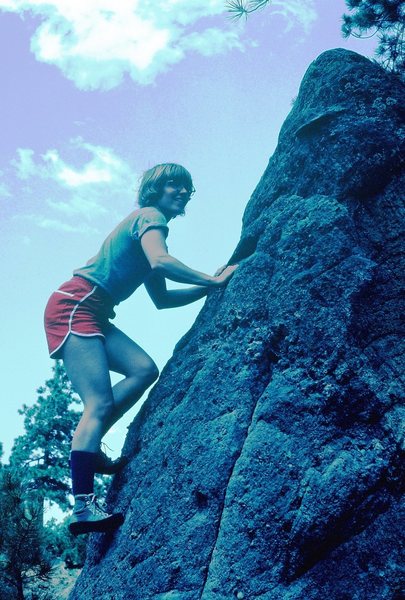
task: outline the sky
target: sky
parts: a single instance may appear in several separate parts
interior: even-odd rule
[[[224,0],[0,0],[0,79],[1,83],[0,150],[1,319],[0,324],[2,399],[0,438],[7,459],[15,437],[23,433],[23,421],[17,410],[24,404],[32,405],[37,399],[36,391],[51,375],[52,360],[48,356],[43,327],[43,310],[50,294],[97,251],[105,236],[135,207],[137,186],[143,171],[160,162],[178,162],[190,170],[197,191],[187,208],[187,215],[171,221],[168,243],[170,253],[194,269],[213,274],[218,267],[226,263],[239,239],[244,209],[276,146],[279,130],[289,111],[307,67],[322,51],[340,46],[372,57],[376,41],[341,38],[341,17],[346,9],[344,0],[275,0],[265,9],[235,23],[227,16]],[[146,350],[162,370],[177,341],[187,332],[204,304],[202,300],[187,307],[157,311],[142,287],[117,309],[115,323]],[[127,428],[135,413],[135,408],[106,436],[113,455],[119,454]]]

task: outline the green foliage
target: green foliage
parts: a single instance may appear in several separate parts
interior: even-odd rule
[[[0,580],[1,600],[24,599],[24,590],[30,590],[31,597],[41,590],[47,590],[47,581],[55,561],[63,560],[67,569],[81,568],[85,560],[87,536],[75,538],[68,531],[66,519],[61,523],[52,520],[44,525],[44,511],[45,501],[57,504],[63,512],[70,508],[70,472],[68,467],[71,439],[82,414],[76,409],[80,401],[74,393],[61,362],[56,361],[52,377],[38,391],[38,400],[31,406],[24,404],[19,413],[24,416],[24,433],[15,440],[8,465],[3,465],[1,461],[3,450],[0,442]],[[105,478],[99,475],[95,480],[96,495],[104,496],[106,487]]]
[[[38,584],[54,560],[63,560],[67,568],[79,568],[84,564],[87,536],[75,538],[68,532],[66,520],[60,524],[52,520],[44,524],[44,511],[45,501],[57,504],[62,511],[70,509],[70,472],[68,464],[72,437],[81,415],[77,408],[81,401],[74,393],[61,362],[57,361],[53,369],[53,377],[37,390],[38,396],[36,403],[30,406],[24,404],[19,413],[24,416],[24,433],[15,440],[10,457],[10,465],[0,466],[0,473],[3,473],[0,514],[0,550],[2,558],[4,586],[8,585],[12,591],[10,598],[16,598],[14,582],[18,579],[12,568],[12,564],[21,564],[16,571],[31,574]],[[95,479],[95,493],[101,496],[105,494],[106,483],[102,475]],[[31,537],[31,555],[20,541],[28,527]],[[19,562],[14,561],[14,543],[20,548],[23,556]],[[21,595],[29,577],[25,575],[20,577]],[[0,442],[0,462],[2,454],[2,446]],[[30,515],[34,518],[28,521]]]
[[[46,381],[45,386],[38,389],[38,400],[33,406],[24,405],[20,412],[24,417],[24,425],[25,433],[15,440],[10,459],[10,465],[23,471],[31,486],[42,498],[58,504],[62,510],[66,510],[69,506],[70,485],[68,463],[71,439],[80,417],[80,413],[74,408],[78,403],[62,365],[59,361],[55,363],[52,379]]]
[[[382,65],[388,69],[403,75],[405,64],[405,5],[403,0],[346,0],[346,4],[352,15],[344,14],[343,19],[342,32],[344,37],[354,36],[359,38],[377,36],[379,42],[376,53]]]
[[[30,481],[31,488],[36,490],[38,495],[52,503],[56,503],[63,512],[71,508],[69,497],[71,492],[70,483],[69,457],[72,437],[82,414],[76,409],[80,402],[74,392],[61,362],[56,360],[53,370],[53,377],[37,390],[38,396],[37,402],[31,406],[24,404],[19,413],[24,416],[24,434],[15,439],[10,458],[10,465],[17,468],[24,473],[25,478]],[[103,476],[97,476],[95,482],[95,490],[97,495],[104,495],[106,486]]]
[[[19,413],[24,416],[24,433],[15,440],[8,465],[2,465],[2,446],[0,442],[0,581],[1,599],[8,600],[22,599],[27,591],[32,595],[34,589],[39,593],[40,589],[46,590],[52,566],[56,561],[63,560],[67,568],[78,568],[84,565],[87,536],[75,539],[68,531],[66,520],[61,523],[52,520],[44,524],[44,511],[45,501],[57,504],[65,512],[70,506],[70,474],[68,464],[72,436],[80,418],[77,406],[80,402],[74,393],[61,362],[56,362],[53,371],[53,377],[37,390],[38,400],[31,406],[24,404]],[[100,476],[95,483],[97,493],[105,494],[105,481]]]
[[[67,569],[77,569],[82,567],[85,561],[87,536],[75,538],[69,533],[66,520],[60,523],[52,520],[43,526],[43,506],[42,499],[16,469],[7,465],[0,468],[0,600],[19,600],[26,597],[52,600],[55,596],[51,580],[53,574],[54,566],[63,561]]]
[[[37,580],[45,581],[49,578],[52,567],[52,559],[51,542],[47,531],[43,528],[42,519],[43,504],[42,499],[38,498],[18,471],[8,466],[1,466],[0,471],[0,586],[4,592],[4,596],[20,600],[24,598],[24,588],[30,581]]]
[[[46,527],[49,537],[52,542],[52,549],[53,555],[63,561],[67,569],[77,569],[83,567],[85,561],[86,555],[87,536],[79,536],[76,538],[70,533],[67,526],[69,517],[66,517],[61,523],[54,520],[47,521]]]

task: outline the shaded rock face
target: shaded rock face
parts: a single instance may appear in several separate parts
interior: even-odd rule
[[[93,535],[87,561],[71,599],[198,600],[261,599],[265,600],[400,599],[401,593],[401,409],[399,320],[400,190],[404,180],[400,153],[404,146],[402,85],[367,59],[348,51],[336,50],[323,53],[308,69],[293,108],[281,131],[279,144],[245,211],[241,240],[232,258],[241,265],[226,290],[212,292],[191,330],[182,339],[128,433],[124,451],[132,457],[131,463],[111,485],[109,507],[126,513],[125,523],[114,536]]]

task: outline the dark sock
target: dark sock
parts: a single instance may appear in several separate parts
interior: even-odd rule
[[[72,489],[73,495],[82,494],[92,494],[94,491],[94,478],[96,453],[84,451],[71,451],[70,457],[70,461],[72,481]]]

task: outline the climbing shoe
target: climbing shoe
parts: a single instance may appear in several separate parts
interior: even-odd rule
[[[127,457],[123,456],[115,460],[113,460],[106,455],[104,451],[100,449],[97,455],[95,462],[95,472],[99,474],[108,474],[110,475],[118,473],[120,471],[128,464],[129,460]]]
[[[80,494],[75,496],[75,504],[69,526],[69,530],[74,536],[91,532],[110,532],[118,528],[124,521],[123,513],[108,514],[102,507],[94,494]]]

